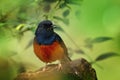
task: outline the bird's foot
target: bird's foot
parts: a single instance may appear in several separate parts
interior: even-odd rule
[[[58,71],[62,70],[62,64],[59,63],[57,69]]]
[[[41,71],[44,72],[48,69],[47,68],[48,63],[46,63],[45,67],[43,67]]]
[[[46,65],[42,70],[42,72],[46,71]]]

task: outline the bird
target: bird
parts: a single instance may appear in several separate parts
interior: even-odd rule
[[[44,20],[39,23],[37,29],[36,27],[35,35],[33,43],[34,52],[37,57],[42,61],[47,64],[50,63],[51,63],[58,60],[59,62],[60,60],[60,64],[64,64],[68,62],[71,62],[71,60],[69,56],[68,55],[68,51],[66,46],[64,42],[60,36],[54,31],[54,26],[52,22],[53,21],[48,20]]]

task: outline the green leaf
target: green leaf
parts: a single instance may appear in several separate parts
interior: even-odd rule
[[[62,9],[66,7],[66,3],[63,3],[59,5],[59,9],[60,8]]]
[[[69,19],[64,19],[63,22],[64,24],[69,25]]]
[[[49,3],[53,3],[59,0],[42,0]]]
[[[54,19],[61,21],[65,24],[68,25],[69,23],[69,19],[65,19],[57,16],[53,16]]]
[[[25,26],[25,24],[20,24],[18,25],[17,25],[15,29],[19,31],[21,31]]]
[[[119,54],[112,52],[107,52],[109,53],[105,53],[98,56],[95,60],[95,61],[99,61],[104,60],[111,57],[116,56],[120,56]]]
[[[114,38],[111,37],[100,37],[96,38],[90,41],[93,43],[99,43],[111,40]]]
[[[63,17],[66,17],[70,14],[70,10],[68,9],[63,12]]]
[[[80,5],[80,2],[84,0],[65,0],[65,3],[69,4]]]
[[[91,44],[86,44],[85,47],[92,50],[93,49],[93,45]]]
[[[76,49],[78,50],[74,50],[74,52],[81,54],[84,54],[84,51],[80,49]]]
[[[57,16],[53,16],[54,19],[62,21],[64,20],[62,18]]]

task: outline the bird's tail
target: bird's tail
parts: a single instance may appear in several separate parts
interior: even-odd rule
[[[71,71],[72,72],[76,74],[77,76],[79,74],[78,69],[77,71],[76,67],[73,67],[76,65],[71,65],[71,61],[72,61],[69,56],[64,56],[64,58],[60,60],[61,65],[65,68],[65,70]]]
[[[70,63],[72,61],[69,56],[64,56],[60,61],[61,65],[62,64]]]

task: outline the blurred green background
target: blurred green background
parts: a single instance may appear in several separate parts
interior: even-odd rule
[[[55,23],[59,28],[55,30],[61,36],[68,48],[70,55],[73,60],[76,59],[83,57],[89,61],[94,61],[99,55],[109,52],[107,53],[112,52],[116,53],[120,56],[120,0],[23,0],[18,0],[12,1],[14,0],[0,0],[0,80],[13,80],[15,76],[21,72],[27,71],[31,71],[39,69],[40,67],[46,65],[38,59],[33,52],[32,41],[34,37],[34,33],[37,26],[40,21],[47,19],[49,19]],[[97,73],[98,80],[119,80],[120,78],[119,74],[120,70],[120,57],[116,55],[116,57],[105,58],[105,60],[103,60],[96,62],[97,63],[92,65],[95,69]],[[95,44],[91,49],[90,45],[89,47],[85,47],[87,38],[89,40],[97,37],[109,37],[114,39],[110,40],[109,40],[105,42]],[[77,47],[79,46],[81,50],[85,52],[87,54],[81,54],[79,50],[78,54],[77,52],[79,48]]]

